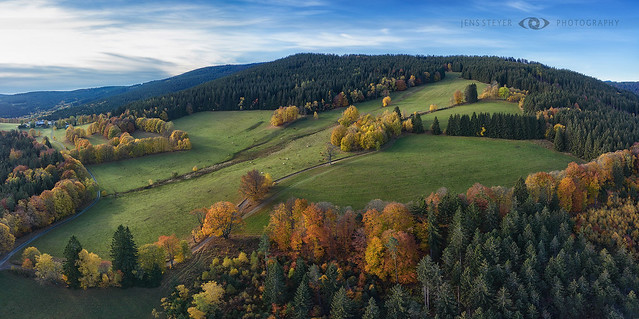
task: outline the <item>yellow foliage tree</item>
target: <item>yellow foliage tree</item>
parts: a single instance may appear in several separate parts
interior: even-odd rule
[[[78,269],[82,275],[79,280],[80,282],[80,286],[84,289],[94,287],[99,284],[101,280],[101,276],[99,272],[99,267],[102,261],[100,257],[97,254],[88,252],[86,249],[82,249],[79,254],[79,258],[77,261]]]
[[[435,104],[431,104],[429,108],[429,111],[432,112],[436,111],[438,108],[439,107]]]
[[[194,306],[189,308],[188,311],[192,318],[206,318],[207,314],[212,313],[215,308],[220,302],[225,292],[223,287],[214,281],[210,281],[201,285],[203,292],[193,295],[193,302]]]
[[[389,106],[391,103],[391,97],[389,96],[387,96],[383,98],[382,102],[382,106],[385,107]]]
[[[342,113],[342,117],[338,120],[339,123],[345,127],[347,127],[358,120],[360,116],[360,114],[358,110],[355,106],[351,105]]]

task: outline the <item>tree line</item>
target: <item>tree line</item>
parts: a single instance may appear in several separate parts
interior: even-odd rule
[[[22,273],[28,276],[33,276],[42,283],[64,284],[71,288],[80,288],[85,289],[97,287],[103,288],[110,287],[130,287],[134,286],[157,287],[161,282],[168,260],[171,268],[176,263],[180,263],[191,257],[191,251],[187,241],[179,240],[175,235],[167,236],[160,236],[157,242],[143,245],[138,247],[129,228],[120,225],[114,233],[111,244],[110,254],[111,260],[104,260],[99,256],[83,248],[77,237],[71,236],[64,250],[64,259],[60,262],[47,253],[41,253],[36,247],[29,247],[24,250],[22,256]]]
[[[191,143],[187,132],[179,130],[174,130],[172,122],[166,122],[157,118],[136,118],[131,115],[123,115],[109,118],[100,114],[95,122],[91,123],[86,130],[69,125],[66,130],[66,140],[75,144],[75,148],[69,151],[70,155],[86,164],[94,164],[144,156],[150,154],[191,149]],[[94,134],[101,134],[110,141],[106,143],[94,146],[86,137]],[[134,138],[129,134],[139,130],[159,134],[159,136],[139,139]]]
[[[450,115],[445,133],[451,136],[473,136],[521,140],[528,139],[543,139],[546,131],[546,121],[542,118],[538,119],[537,117],[514,114],[496,113],[491,114],[487,113],[482,113],[476,114],[475,112],[470,116],[466,114],[462,115],[457,114]]]

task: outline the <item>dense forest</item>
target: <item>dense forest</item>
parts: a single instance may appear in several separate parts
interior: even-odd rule
[[[0,252],[11,250],[15,238],[23,235],[35,229],[44,227],[75,212],[94,198],[97,189],[96,185],[81,162],[52,148],[48,140],[44,138],[44,145],[25,133],[13,130],[8,132],[0,132],[0,172],[2,180],[0,198],[0,208],[3,212],[0,216]]]
[[[127,91],[127,86],[110,86],[105,87],[86,89],[82,89],[71,91],[50,91],[32,92],[9,95],[0,95],[0,117],[4,117],[8,118],[25,116],[30,114],[49,111],[56,108],[72,106],[90,102],[97,99],[120,94]]]
[[[170,318],[206,318],[222,316],[229,318],[519,318],[635,318],[639,313],[639,282],[636,249],[639,233],[629,225],[636,225],[635,204],[622,198],[638,199],[637,166],[639,149],[634,149],[604,154],[596,160],[582,165],[571,163],[564,171],[549,173],[539,172],[520,179],[513,188],[491,187],[476,184],[462,194],[454,194],[443,188],[425,197],[406,204],[373,200],[361,212],[324,202],[312,203],[302,199],[292,199],[275,207],[271,213],[269,225],[256,251],[214,260],[193,284],[178,285],[170,295],[162,299],[162,309],[154,312]]]
[[[95,100],[78,103],[74,103],[75,106],[58,110],[46,117],[49,119],[57,119],[61,117],[68,117],[79,114],[94,114],[107,113],[113,111],[121,106],[132,102],[182,90],[219,78],[227,76],[236,72],[250,68],[260,64],[244,64],[240,65],[227,65],[207,67],[198,69],[165,79],[153,81],[127,87],[121,92],[111,96],[94,98]]]
[[[389,92],[439,80],[445,76],[445,67],[438,61],[405,55],[384,55],[380,56],[350,55],[343,56],[316,54],[297,54],[227,76],[184,91],[129,104],[121,108],[116,114],[128,109],[141,114],[137,116],[158,117],[162,111],[166,111],[170,120],[195,112],[209,110],[225,110],[276,109],[282,106],[297,105],[303,114],[349,105],[353,103],[385,96]]]
[[[0,179],[3,183],[0,186],[0,196],[2,200],[3,207],[12,209],[17,201],[27,198],[32,195],[37,194],[46,189],[50,189],[60,178],[60,173],[50,167],[63,162],[63,156],[49,145],[41,144],[35,141],[34,138],[28,135],[24,132],[12,131],[6,132],[0,131],[0,172]]]
[[[606,81],[606,83],[620,89],[626,90],[634,93],[638,95],[639,95],[639,82],[620,82]]]

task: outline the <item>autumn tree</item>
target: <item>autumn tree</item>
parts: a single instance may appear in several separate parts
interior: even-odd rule
[[[442,132],[439,122],[437,117],[435,117],[431,126],[431,131],[433,135],[440,135]]]
[[[15,238],[13,234],[11,233],[10,228],[6,225],[2,223],[0,223],[0,253],[3,253],[11,250],[12,249],[15,242]]]
[[[463,103],[464,102],[464,98],[463,94],[460,90],[456,90],[453,95],[453,101],[454,105],[459,105]]]
[[[36,262],[35,266],[36,272],[36,277],[42,282],[57,282],[61,280],[62,274],[62,266],[59,262],[55,261],[51,255],[45,253],[40,255],[36,258]]]
[[[79,258],[79,254],[82,250],[82,246],[75,236],[71,236],[64,250],[64,254],[65,260],[63,264],[63,271],[68,283],[70,287],[75,288],[80,287],[80,278],[82,275],[79,268],[78,262]]]
[[[36,258],[40,255],[41,255],[41,252],[35,247],[32,246],[25,249],[22,254],[23,265],[28,259],[31,266],[35,265]]]
[[[220,236],[226,239],[228,239],[233,229],[243,224],[243,221],[238,210],[237,206],[229,202],[218,202],[210,207],[206,215],[202,229],[203,234],[206,236]]]
[[[140,247],[138,256],[140,267],[144,272],[150,276],[156,272],[159,272],[160,276],[161,276],[165,269],[166,265],[166,259],[167,253],[164,247],[154,243],[152,244],[146,244]]]
[[[432,112],[436,111],[438,110],[438,106],[435,104],[431,104],[429,108],[429,111]]]
[[[269,190],[272,185],[273,181],[268,179],[265,175],[254,169],[250,171],[246,174],[241,177],[241,182],[239,192],[242,196],[249,198],[252,202],[257,202],[266,196]]]
[[[382,107],[386,107],[390,105],[391,103],[391,97],[389,96],[387,96],[383,98],[382,103]]]
[[[351,105],[347,109],[343,111],[342,116],[338,121],[341,126],[347,127],[358,120],[360,116],[360,114],[358,110],[355,106]]]
[[[170,263],[170,267],[173,268],[173,263],[175,258],[179,251],[179,247],[180,243],[179,239],[173,234],[169,236],[159,236],[158,240],[156,244],[160,247],[162,247],[166,253],[166,257],[168,257]]]
[[[80,287],[86,289],[90,287],[94,287],[98,285],[102,279],[99,270],[102,260],[97,254],[88,252],[86,249],[82,249],[78,255],[79,257],[77,263],[78,269],[81,275],[79,279]]]
[[[199,318],[203,319],[208,318],[213,314],[215,310],[222,300],[225,292],[223,287],[214,281],[201,284],[202,292],[193,295],[193,307],[188,308],[188,312],[191,316],[191,318]]]
[[[342,139],[343,139],[347,132],[347,128],[346,127],[342,125],[338,125],[332,130],[331,135],[331,144],[340,148]]]

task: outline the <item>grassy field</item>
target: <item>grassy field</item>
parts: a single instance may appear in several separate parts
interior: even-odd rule
[[[200,168],[229,160],[242,151],[245,156],[293,142],[298,137],[329,129],[335,125],[343,109],[321,113],[318,120],[310,118],[301,119],[284,129],[271,127],[269,123],[272,111],[262,111],[204,112],[174,120],[175,128],[189,132],[194,149],[186,152],[167,153],[148,156],[141,158],[90,166],[101,187],[109,193],[120,192],[148,185],[149,180],[155,181],[170,178],[174,173],[183,174],[189,172],[196,166]],[[419,110],[427,110],[422,105],[428,105],[448,99],[456,89],[462,89],[472,81],[461,79],[457,73],[450,73],[445,79],[437,83],[412,88],[402,92],[395,92],[390,95],[398,106],[409,113]],[[514,104],[503,102],[481,103],[458,107],[458,113],[487,112],[518,112]],[[379,114],[392,108],[381,108],[381,100],[374,100],[356,104],[361,113]],[[449,113],[455,111],[443,110],[435,113],[442,120],[447,120]],[[431,120],[428,115],[424,117],[425,124],[430,125]],[[314,141],[313,144],[324,144],[324,141]],[[478,88],[483,88],[484,84],[478,83]],[[245,150],[253,145],[251,151]]]
[[[241,199],[237,192],[240,178],[247,171],[254,168],[269,173],[276,179],[296,171],[321,163],[323,159],[321,153],[329,139],[331,129],[341,115],[342,110],[320,113],[319,119],[306,118],[301,119],[285,128],[274,128],[269,126],[271,111],[203,112],[175,120],[175,127],[189,131],[194,149],[184,152],[159,154],[135,159],[90,166],[100,185],[108,194],[146,185],[151,181],[171,177],[173,172],[181,173],[190,172],[193,166],[203,167],[230,159],[237,153],[236,157],[246,157],[251,159],[203,176],[147,190],[106,198],[78,219],[55,230],[34,243],[42,251],[59,256],[70,235],[76,235],[86,248],[103,256],[108,255],[108,244],[115,228],[120,224],[130,226],[139,244],[154,242],[158,236],[174,233],[186,239],[197,222],[194,217],[188,214],[194,208],[209,206],[220,200],[237,202]],[[427,123],[434,114],[442,114],[445,122],[448,112],[520,112],[515,104],[503,102],[483,102],[475,104],[461,106],[425,115],[423,120]],[[394,93],[394,101],[415,105],[429,95],[423,92],[436,91],[430,95],[434,98],[442,94],[444,85],[434,84]],[[401,138],[388,154],[402,153],[406,150],[402,146],[425,140],[427,136]],[[378,100],[358,104],[362,112],[377,113],[383,111]],[[458,87],[466,85],[471,82],[450,76],[441,83],[449,83],[450,94]],[[379,190],[363,188],[358,201],[363,202],[381,196]],[[393,160],[377,166],[380,171],[393,171]],[[455,161],[448,160],[448,170],[457,165]],[[459,158],[462,167],[467,167],[463,157]],[[441,158],[448,158],[451,153],[442,153]],[[397,179],[395,183],[406,183],[407,180]],[[402,197],[395,200],[408,200],[413,198]],[[460,147],[474,147],[467,143]],[[334,200],[330,195],[324,200]],[[430,181],[424,180],[421,185],[425,185]],[[340,181],[342,177],[336,176],[336,181]],[[257,145],[249,150],[245,150],[252,145]]]
[[[276,179],[291,173],[324,162],[321,153],[343,109],[318,114],[320,119],[303,118],[285,128],[272,128],[269,123],[272,111],[203,112],[175,120],[175,128],[188,131],[194,148],[190,151],[160,154],[129,160],[89,166],[102,188],[111,194],[147,185],[151,181],[170,178],[174,172],[180,174],[233,159],[245,160],[236,164],[206,175],[150,189],[105,198],[79,218],[52,231],[32,244],[41,250],[60,257],[70,235],[76,235],[86,249],[108,260],[110,239],[118,225],[123,224],[130,227],[138,245],[153,242],[161,235],[175,234],[186,239],[197,222],[189,213],[192,209],[207,206],[222,200],[238,202],[242,199],[237,192],[240,177],[252,168],[269,173]],[[533,171],[563,169],[573,158],[543,148],[530,142],[424,135],[410,135],[399,139],[387,150],[307,172],[285,181],[272,190],[277,202],[293,197],[304,197],[314,201],[328,201],[361,209],[369,200],[377,198],[406,202],[445,186],[456,192],[464,191],[476,181],[489,185],[512,185],[518,177]],[[76,291],[38,285],[32,281],[3,271],[0,275],[0,287],[12,287],[10,291],[0,294],[0,316],[38,318],[43,308],[24,306],[37,301],[50,311],[46,317],[149,317],[150,309],[157,306],[162,293],[153,289],[102,290]],[[444,81],[390,94],[395,106],[399,106],[403,112],[426,111],[431,103],[446,107],[454,91],[472,82],[458,78],[458,74],[449,73]],[[427,128],[437,115],[444,130],[449,114],[471,114],[475,112],[521,112],[515,104],[497,101],[484,101],[423,115],[424,124]],[[247,220],[246,234],[259,234],[268,220],[268,212],[264,210]],[[357,104],[360,112],[377,114],[393,108],[381,108],[381,99]],[[57,141],[64,141],[64,130],[46,129],[41,134],[53,134]],[[477,83],[480,93],[485,84]],[[0,129],[11,126],[0,123]]]
[[[306,198],[312,201],[327,201],[342,206],[351,206],[355,209],[362,209],[371,199],[406,202],[425,196],[441,187],[446,187],[454,193],[464,192],[477,181],[487,186],[513,186],[517,179],[533,172],[564,169],[568,163],[578,160],[570,156],[549,150],[529,141],[517,141],[481,138],[422,135],[411,135],[397,140],[393,146],[382,152],[341,162],[331,167],[326,167],[303,173],[285,181],[276,187],[276,203],[284,201],[291,197]],[[259,234],[268,219],[268,208],[248,218],[246,232],[252,234]]]
[[[35,280],[18,276],[3,270],[0,274],[0,286],[4,290],[0,294],[0,317],[5,318],[122,318],[152,318],[151,309],[160,307],[160,300],[164,292],[158,288],[150,289],[141,288],[121,289],[114,288],[102,289],[76,290],[38,284]]]

